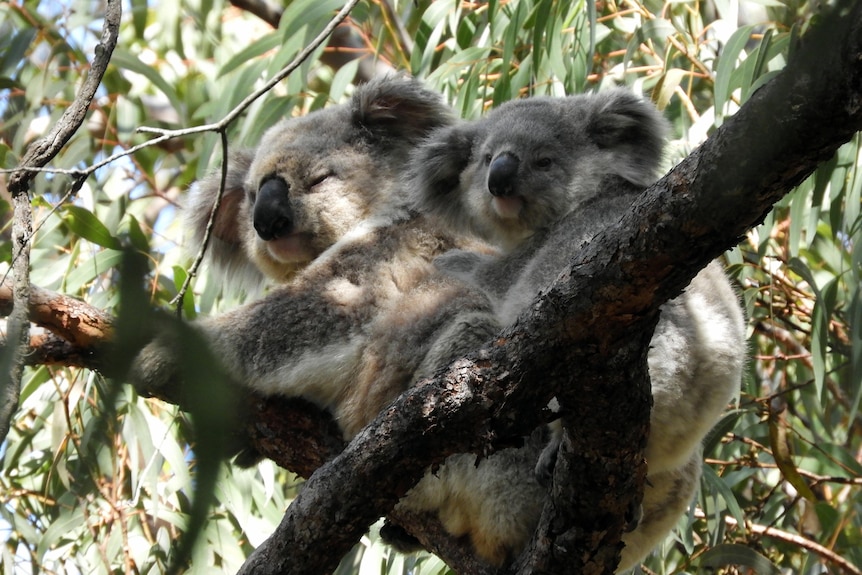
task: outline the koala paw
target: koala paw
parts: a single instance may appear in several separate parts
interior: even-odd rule
[[[633,508],[626,517],[627,523],[624,529],[625,532],[631,532],[635,530],[638,526],[640,522],[643,517],[643,504],[639,504]]]
[[[413,553],[424,549],[419,540],[407,532],[405,529],[386,520],[379,533],[384,542],[398,551],[405,554]]]

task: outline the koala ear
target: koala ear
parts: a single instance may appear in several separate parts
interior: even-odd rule
[[[381,138],[406,140],[411,143],[419,140],[434,128],[451,123],[453,119],[453,115],[449,107],[444,104],[440,95],[428,90],[417,80],[401,75],[394,75],[371,80],[357,89],[351,103],[352,118],[354,123]]]
[[[467,189],[462,186],[461,177],[470,164],[473,145],[478,136],[477,123],[462,122],[456,125],[436,129],[420,144],[412,150],[407,172],[407,188],[411,196],[412,204],[419,211],[440,218],[449,225],[462,229],[468,229],[470,225],[468,217],[469,211],[463,203]]]
[[[246,150],[231,154],[228,163],[227,176],[221,202],[214,221],[212,233],[207,250],[206,259],[216,273],[227,278],[247,278],[251,282],[260,282],[263,277],[257,268],[247,256],[243,247],[243,230],[242,207],[247,198],[245,191],[245,180],[254,155],[253,151]],[[217,169],[192,186],[183,206],[183,221],[186,239],[186,249],[193,257],[202,245],[206,229],[213,206],[218,196],[221,177],[221,169]]]
[[[614,160],[610,165],[612,172],[637,185],[647,186],[654,182],[664,147],[664,140],[668,131],[668,124],[661,114],[651,103],[642,100],[624,89],[617,89],[591,96],[595,99],[595,105],[588,121],[587,132],[598,147],[609,151]]]

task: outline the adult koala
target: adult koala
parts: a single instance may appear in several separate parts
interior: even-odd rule
[[[408,78],[392,77],[373,81],[357,89],[350,102],[284,121],[267,131],[256,150],[235,156],[230,164],[225,195],[214,229],[213,261],[233,275],[244,274],[254,280],[264,274],[277,284],[266,296],[218,316],[201,319],[193,324],[209,343],[226,372],[237,383],[264,394],[303,397],[330,411],[349,440],[415,380],[490,339],[500,327],[485,293],[436,270],[432,260],[452,249],[480,249],[481,245],[409,209],[409,197],[400,179],[410,151],[433,128],[450,124],[454,120],[439,98]],[[535,527],[545,493],[532,472],[544,444],[540,433],[528,438],[524,448],[500,450],[477,464],[475,455],[452,456],[437,473],[427,475],[400,504],[410,509],[436,512],[451,534],[470,537],[483,558],[498,565],[521,548]],[[141,352],[133,368],[132,379],[144,393],[181,385],[182,344],[163,334]],[[194,238],[201,237],[217,194],[219,176],[211,176],[194,191],[187,220]]]
[[[655,180],[667,126],[654,107],[619,89],[604,93],[557,98],[537,97],[505,103],[478,121],[438,128],[413,155],[410,180],[417,209],[438,219],[440,226],[472,233],[501,247],[506,253],[500,258],[456,249],[435,260],[438,267],[481,288],[491,297],[501,325],[510,325],[561,272],[579,246],[618,221],[636,195]],[[701,443],[739,387],[745,354],[744,318],[736,296],[718,264],[713,263],[698,274],[682,294],[664,305],[647,354],[653,399],[650,434],[645,452],[649,470],[643,503],[643,514],[637,528],[623,537],[625,543],[620,570],[630,568],[664,538],[691,501],[701,472]],[[550,478],[559,442],[559,427],[555,438],[546,449],[536,469],[540,478]]]

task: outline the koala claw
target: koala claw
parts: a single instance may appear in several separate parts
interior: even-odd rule
[[[543,487],[550,487],[554,471],[556,465],[561,438],[558,433],[554,433],[540,455],[534,471],[537,480]]]

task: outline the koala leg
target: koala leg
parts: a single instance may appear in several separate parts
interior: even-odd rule
[[[535,529],[544,503],[546,489],[538,483],[531,469],[545,442],[545,431],[540,428],[527,439],[523,447],[502,449],[481,460],[472,454],[451,455],[437,472],[427,474],[398,505],[414,511],[436,511],[445,529],[455,537],[469,537],[479,557],[493,566],[501,566],[512,560],[524,548]]]
[[[651,414],[651,430],[646,452],[650,473],[683,467],[739,389],[746,352],[744,319],[735,294],[720,267],[714,262],[696,276],[689,287],[679,296],[661,307],[661,318],[652,339],[648,359],[654,405]]]
[[[437,370],[447,365],[452,361],[472,351],[476,350],[483,344],[491,339],[498,331],[500,327],[490,312],[475,312],[459,316],[444,329],[435,340],[417,371],[418,377],[424,377],[432,374]]]
[[[702,451],[698,447],[684,465],[676,469],[648,475],[642,505],[643,514],[636,528],[632,531],[623,535],[622,539],[625,544],[617,573],[628,570],[638,563],[667,536],[690,505],[696,491],[702,470]]]

